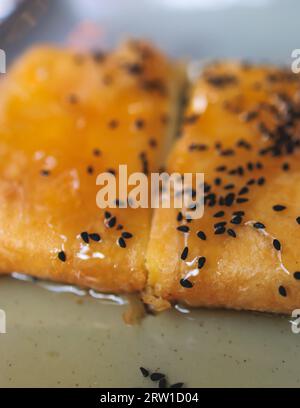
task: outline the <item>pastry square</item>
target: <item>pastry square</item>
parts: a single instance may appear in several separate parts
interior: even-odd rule
[[[146,280],[145,255],[151,220],[151,209],[118,208],[106,211],[98,208],[95,198],[100,187],[96,185],[97,174],[107,171],[118,175],[118,165],[127,163],[128,171],[149,173],[158,169],[161,164],[173,130],[181,81],[180,69],[152,46],[142,41],[128,41],[112,52],[78,53],[68,50],[45,45],[30,50],[16,62],[0,84],[0,273],[7,274],[16,271],[45,279],[76,284],[114,293],[139,291],[144,288]]]
[[[191,306],[215,307],[287,313],[300,306],[300,130],[300,77],[287,69],[281,69],[271,66],[258,66],[235,62],[219,62],[205,67],[192,86],[182,128],[181,136],[170,153],[167,166],[168,172],[204,172],[205,181],[204,214],[202,218],[189,221],[176,209],[159,209],[155,211],[147,254],[148,290],[143,298],[159,311],[178,301]]]

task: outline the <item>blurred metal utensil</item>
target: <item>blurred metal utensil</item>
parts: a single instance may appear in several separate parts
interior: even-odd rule
[[[18,51],[19,45],[30,32],[37,24],[41,15],[45,13],[48,9],[49,4],[49,0],[0,0],[0,49],[5,50],[9,61],[14,57],[14,52],[11,51],[12,49]]]

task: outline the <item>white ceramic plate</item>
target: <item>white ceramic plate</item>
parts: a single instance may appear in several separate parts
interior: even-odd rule
[[[35,283],[25,282],[6,277],[0,279],[0,308],[5,310],[7,319],[7,334],[0,334],[0,386],[74,386],[99,387],[103,386],[136,387],[153,385],[139,373],[140,366],[166,373],[171,383],[182,381],[188,386],[260,386],[300,386],[299,364],[300,335],[293,334],[289,317],[229,311],[201,310],[185,313],[175,310],[156,316],[147,316],[140,325],[126,326],[121,318],[127,306],[86,296],[51,292]],[[172,0],[112,0],[108,1],[80,0],[53,0],[44,8],[31,10],[37,18],[37,24],[24,23],[10,24],[1,37],[0,47],[6,49],[9,61],[32,43],[44,41],[63,42],[78,23],[93,21],[102,27],[100,42],[110,47],[126,34],[149,38],[173,56],[189,56],[193,58],[229,57],[290,62],[291,50],[300,47],[298,18],[300,10],[300,3],[296,0]],[[47,3],[40,0],[37,7]]]

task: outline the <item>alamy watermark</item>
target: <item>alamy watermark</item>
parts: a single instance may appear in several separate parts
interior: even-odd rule
[[[101,187],[97,193],[96,200],[97,206],[102,209],[111,208],[125,208],[129,207],[134,208],[174,208],[182,210],[187,218],[194,219],[198,219],[203,216],[204,208],[204,173],[186,173],[182,174],[178,173],[152,173],[148,175],[141,172],[135,172],[128,175],[127,165],[123,164],[118,167],[118,176],[109,172],[105,172],[98,175],[95,183]]]
[[[291,316],[292,318],[292,320],[290,320],[292,333],[297,334],[299,334],[300,332],[300,309],[294,309]]]
[[[6,72],[6,54],[4,50],[2,49],[0,49],[0,74],[5,74]]]
[[[292,49],[291,57],[293,60],[291,64],[291,68],[292,72],[296,74],[300,73],[300,49],[294,49],[293,51]]]
[[[6,314],[4,310],[0,309],[0,334],[5,334],[6,332]]]

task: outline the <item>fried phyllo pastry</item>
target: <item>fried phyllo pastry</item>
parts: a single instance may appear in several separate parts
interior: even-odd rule
[[[159,209],[155,211],[147,255],[147,266],[149,271],[148,290],[144,300],[159,309],[163,309],[173,302],[183,302],[191,306],[218,307],[287,313],[300,306],[300,83],[299,76],[288,71],[266,66],[252,66],[244,64],[226,62],[207,66],[192,87],[181,136],[170,154],[167,167],[169,172],[203,172],[205,177],[205,197],[204,216],[200,219],[188,220],[176,209]]]
[[[104,211],[96,206],[96,195],[99,188],[96,184],[96,178],[99,173],[107,171],[118,175],[118,165],[128,164],[128,173],[139,171],[146,173],[157,170],[162,160],[171,132],[175,114],[180,79],[177,67],[149,45],[143,42],[129,41],[113,53],[77,54],[68,50],[45,46],[30,50],[15,63],[10,72],[1,82],[0,99],[0,265],[1,273],[21,272],[38,277],[96,288],[102,291],[129,292],[141,290],[146,282],[145,257],[151,218],[151,209],[120,208]]]

